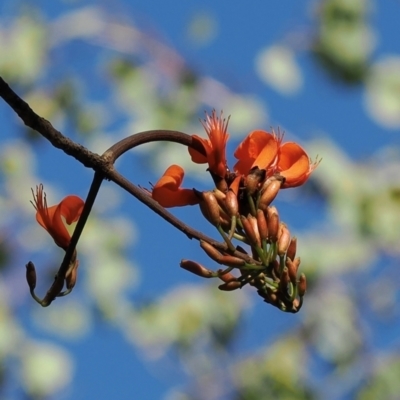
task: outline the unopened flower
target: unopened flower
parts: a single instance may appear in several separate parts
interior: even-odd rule
[[[288,248],[286,253],[286,257],[293,261],[295,259],[297,247],[297,239],[296,237],[292,237]]]
[[[180,267],[194,274],[204,278],[210,278],[213,276],[213,272],[200,264],[194,261],[188,260],[183,259],[182,261],[181,259]]]
[[[304,273],[303,272],[300,276],[299,282],[298,285],[298,293],[300,297],[303,297],[307,289],[307,284],[306,277]]]
[[[256,214],[258,229],[260,236],[261,239],[264,240],[268,239],[268,230],[267,219],[266,219],[264,211],[260,209],[257,210],[257,216]]]
[[[208,256],[216,262],[221,264],[222,254],[222,253],[209,243],[203,240],[201,240],[200,243],[201,248],[205,251]]]
[[[36,210],[36,217],[37,221],[52,237],[57,245],[65,250],[68,248],[71,237],[64,223],[70,225],[78,220],[82,212],[84,204],[83,200],[77,196],[71,195],[64,198],[59,204],[49,207],[47,205],[46,195],[43,191],[43,186],[41,183],[36,189],[36,194],[32,190],[34,201],[32,203]]]
[[[217,226],[221,225],[221,210],[216,197],[213,191],[206,191],[202,192],[196,191],[196,194],[198,198],[200,209],[203,215],[212,225]]]
[[[208,163],[210,171],[215,175],[221,178],[224,178],[227,172],[226,153],[226,144],[229,136],[227,133],[227,129],[229,120],[222,119],[222,111],[219,118],[213,109],[211,116],[207,115],[203,124],[209,139],[205,139],[195,135],[192,136],[194,141],[199,143],[203,147],[205,155],[192,148],[188,148],[193,162],[200,164]]]
[[[277,239],[278,239],[278,235],[280,223],[279,215],[277,209],[273,206],[269,206],[267,210],[267,220],[269,239],[272,243],[276,243]]]
[[[238,281],[232,281],[219,285],[218,288],[222,291],[233,291],[237,289],[241,288],[241,283]]]
[[[263,185],[261,189],[261,194],[259,202],[259,208],[265,210],[272,202],[278,194],[284,180],[285,179],[278,175],[274,175],[266,180]]]
[[[281,222],[279,227],[278,236],[278,254],[281,256],[285,255],[286,252],[289,246],[291,241],[290,232],[286,225],[287,224],[285,224]]]
[[[225,201],[224,205],[228,215],[231,217],[235,216],[236,217],[239,211],[239,207],[237,195],[232,189],[229,189],[226,195]]]
[[[244,216],[240,216],[240,218],[246,237],[252,245],[256,246],[260,246],[260,235],[258,231],[257,220],[256,218],[248,214],[247,218]]]
[[[170,207],[175,207],[198,204],[200,201],[192,189],[182,189],[180,186],[183,180],[184,174],[184,170],[179,165],[171,165],[164,173],[163,175],[155,185],[152,190],[151,195],[160,205],[167,208]]]
[[[239,282],[237,278],[230,272],[227,272],[221,269],[220,268],[217,272],[220,279],[226,283],[233,282]]]
[[[296,285],[297,283],[297,273],[300,263],[300,261],[296,262],[292,261],[290,258],[286,258],[285,265],[287,267],[289,274],[290,279],[293,285]]]
[[[30,289],[32,291],[35,289],[37,280],[35,268],[32,262],[28,262],[28,264],[26,264],[26,279]]]

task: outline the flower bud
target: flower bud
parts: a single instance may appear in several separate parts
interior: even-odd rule
[[[217,200],[213,192],[209,191],[204,192],[200,192],[196,191],[200,198],[199,205],[202,212],[204,216],[212,225],[216,226],[220,226],[220,208]]]
[[[238,280],[232,273],[228,272],[222,273],[225,271],[221,269],[217,270],[218,276],[222,281],[227,283],[233,281],[238,281]]]
[[[234,216],[238,215],[239,209],[238,201],[237,197],[233,191],[232,190],[228,190],[225,200],[225,209],[229,216]]]
[[[226,194],[218,189],[216,187],[212,192],[216,198],[217,201],[220,208],[221,218],[222,216],[222,210],[225,210],[225,204]],[[225,217],[229,216],[224,212]]]
[[[264,183],[261,189],[261,196],[258,204],[259,208],[265,210],[270,205],[277,195],[280,189],[283,182],[283,177],[279,176],[278,174],[267,179]]]
[[[26,279],[29,287],[32,292],[35,289],[36,285],[36,273],[34,265],[32,262],[28,262],[28,264],[26,264]]]
[[[226,194],[218,189],[217,188],[213,190],[213,194],[214,194],[216,198],[219,203],[219,204],[223,204],[224,201],[226,197]]]
[[[241,288],[241,283],[238,281],[229,281],[231,282],[227,282],[218,286],[219,289],[223,291],[232,291]]]
[[[264,240],[268,239],[268,227],[266,218],[263,210],[259,209],[257,209],[257,222],[259,234],[260,234],[260,238]]]
[[[283,256],[284,256],[289,246],[290,242],[290,233],[287,227],[284,223],[280,223],[280,228],[278,234],[278,255]]]
[[[239,217],[241,218],[242,225],[245,232],[246,236],[249,241],[251,245],[258,245],[259,241],[257,237],[257,235],[253,228],[253,226],[249,219],[243,216]]]
[[[70,271],[68,272],[67,272],[65,280],[67,290],[72,290],[76,283],[77,277],[77,271],[79,266],[79,262],[80,261],[76,260],[74,265]]]
[[[289,277],[292,284],[295,285],[297,284],[297,276],[298,264],[296,267],[296,265],[290,258],[286,258],[285,264],[287,268],[289,273]]]
[[[213,276],[213,272],[210,270],[204,267],[200,264],[196,262],[189,260],[182,259],[180,263],[180,267],[198,276],[205,278],[210,278]]]
[[[201,248],[205,251],[208,256],[216,262],[220,264],[221,264],[222,254],[213,246],[209,243],[203,240],[201,240],[200,243]]]
[[[268,229],[269,239],[272,243],[276,243],[279,229],[279,216],[276,207],[271,206],[273,207],[268,207],[267,212],[267,219]]]
[[[289,272],[287,267],[284,267],[280,278],[279,287],[280,291],[284,294],[287,294],[287,287],[290,281]]]
[[[297,239],[296,237],[292,237],[288,248],[286,253],[286,257],[291,258],[289,259],[294,260],[295,256],[296,256],[297,244]]]
[[[305,293],[307,288],[306,277],[304,273],[303,272],[300,276],[299,282],[298,285],[298,293],[300,297],[303,297]]]
[[[221,258],[221,263],[229,267],[234,267],[239,268],[245,265],[245,261],[237,257],[229,255],[223,255]]]
[[[257,245],[260,246],[261,246],[261,241],[260,234],[258,228],[257,218],[249,214],[247,218],[251,224],[252,228],[255,233],[257,241]]]

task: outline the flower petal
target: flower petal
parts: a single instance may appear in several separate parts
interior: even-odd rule
[[[232,183],[230,184],[229,189],[233,191],[233,193],[237,196],[239,192],[239,189],[242,177],[240,176],[236,176]]]
[[[69,233],[67,230],[61,217],[62,216],[61,211],[61,202],[60,204],[52,206],[48,208],[48,214],[51,220],[51,224],[47,229],[49,233],[52,237],[57,245],[65,250],[68,246],[71,238]]]
[[[184,171],[179,165],[173,165],[168,168],[160,179],[153,188],[152,197],[162,206],[167,208],[170,207],[175,207],[198,204],[199,200],[192,189],[181,189],[180,186],[183,180],[184,175]]]
[[[62,200],[59,205],[60,207],[60,213],[65,219],[67,224],[69,225],[75,222],[79,219],[83,209],[84,203],[82,199],[77,196],[73,195],[69,195]]]
[[[282,186],[282,188],[286,188],[299,186],[306,182],[310,174],[314,168],[310,165],[310,161],[308,156],[304,149],[295,142],[287,142],[282,145],[279,151],[278,170],[281,175],[285,177],[285,182]]]
[[[234,167],[235,172],[245,175],[247,175],[250,169],[257,166],[260,169],[267,169],[274,161],[277,154],[280,141],[275,135],[265,131],[260,130],[256,130],[249,133],[249,135],[243,140],[235,151],[234,155],[238,160]]]
[[[204,155],[210,153],[212,149],[210,141],[206,139],[204,139],[196,135],[192,135],[192,138],[194,142],[198,142],[204,149],[204,154],[203,154],[191,147],[188,148],[189,153],[193,162],[198,164],[202,164],[207,163],[207,155]]]
[[[206,115],[206,119],[202,122],[209,139],[204,139],[196,135],[193,135],[193,140],[199,142],[204,149],[205,155],[201,154],[197,151],[189,147],[189,152],[192,158],[192,161],[196,163],[208,163],[210,171],[221,178],[224,178],[227,172],[226,157],[226,144],[229,137],[227,130],[229,119],[227,121],[222,118],[222,111],[220,117],[218,117],[214,109],[211,115],[212,116]]]

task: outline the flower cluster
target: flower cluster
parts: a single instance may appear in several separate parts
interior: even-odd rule
[[[271,204],[281,189],[296,187],[306,182],[312,172],[318,166],[318,161],[312,162],[303,148],[294,142],[283,142],[283,135],[258,130],[252,131],[240,144],[234,153],[237,161],[231,172],[227,164],[226,147],[229,136],[227,131],[229,120],[224,119],[213,111],[203,122],[208,139],[194,135],[190,138],[185,134],[176,132],[168,137],[168,130],[161,135],[157,131],[138,134],[137,143],[167,139],[188,144],[190,157],[194,163],[206,164],[216,187],[212,190],[201,191],[181,187],[185,171],[178,165],[171,165],[151,190],[142,189],[164,208],[192,205],[198,205],[204,217],[217,228],[224,242],[216,242],[197,232],[201,247],[211,259],[225,268],[211,270],[193,261],[181,260],[181,267],[204,278],[216,278],[222,280],[219,290],[230,291],[241,288],[247,284],[256,288],[258,294],[267,302],[283,311],[295,313],[300,310],[306,290],[306,278],[304,274],[299,274],[300,258],[296,257],[297,239],[292,237],[286,224],[280,221],[278,210]],[[33,205],[36,210],[36,220],[52,237],[56,245],[67,252],[52,285],[43,299],[39,299],[34,292],[36,285],[36,273],[33,263],[28,262],[26,274],[31,293],[35,300],[43,306],[47,306],[57,297],[70,293],[76,283],[78,264],[77,253],[65,224],[69,225],[81,218],[85,203],[79,197],[71,195],[64,198],[59,204],[49,207],[41,184],[33,194]],[[86,206],[84,215],[76,235],[79,236],[95,197],[93,192]],[[137,188],[132,187],[132,192],[139,191],[137,197],[150,206],[154,206],[154,202]],[[122,147],[127,149],[135,146],[134,136]],[[249,246],[249,250],[233,245],[233,239]],[[112,154],[116,147],[121,150],[119,142],[107,151]],[[158,213],[167,212],[157,207]],[[179,226],[182,231],[189,227]]]
[[[287,225],[280,221],[277,209],[270,205],[281,189],[296,187],[304,184],[320,161],[311,162],[305,150],[295,142],[284,142],[281,135],[260,130],[252,131],[240,144],[234,153],[237,161],[231,172],[227,165],[226,152],[228,121],[219,116],[213,111],[211,116],[207,116],[203,123],[208,139],[193,135],[194,146],[188,149],[193,162],[208,164],[208,168],[216,187],[211,191],[200,192],[195,189],[181,188],[185,171],[178,165],[171,165],[149,193],[162,207],[173,207],[199,204],[201,210],[206,219],[216,226],[226,244],[225,249],[218,249],[205,241],[201,241],[201,246],[211,259],[227,267],[214,272],[193,261],[182,260],[181,267],[204,278],[217,277],[223,281],[219,289],[228,291],[240,288],[247,284],[255,287],[259,295],[267,302],[284,311],[291,312],[299,311],[306,288],[306,279],[304,274],[298,275],[300,260],[296,255],[297,239],[291,236]],[[233,245],[232,239],[236,239],[250,246],[250,252],[246,252],[242,247]]]

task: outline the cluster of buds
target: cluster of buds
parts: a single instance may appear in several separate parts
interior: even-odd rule
[[[227,245],[227,251],[222,251],[217,249],[209,243],[204,241],[200,242],[201,247],[211,259],[227,268],[213,271],[195,262],[188,260],[181,260],[181,267],[199,276],[206,278],[220,278],[224,283],[219,286],[219,290],[230,291],[239,289],[248,284],[256,288],[259,295],[268,303],[286,312],[296,313],[300,310],[306,289],[306,278],[304,274],[298,275],[300,260],[296,255],[297,239],[291,236],[287,225],[280,221],[278,210],[271,204],[284,182],[284,178],[278,174],[265,179],[265,172],[255,168],[245,177],[238,177],[232,174],[233,182],[228,182],[229,189],[225,193],[217,188],[213,191],[203,192],[196,192],[200,199],[199,205],[204,217],[218,229]],[[250,251],[246,252],[241,246],[234,246],[232,239],[238,240],[250,247]]]

